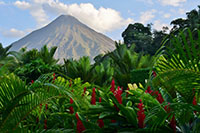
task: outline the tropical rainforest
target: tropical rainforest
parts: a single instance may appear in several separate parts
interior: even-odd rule
[[[152,30],[152,24],[144,25],[140,23],[131,24],[126,28],[122,34],[124,42],[116,42],[116,49],[103,55],[99,55],[94,58],[94,64],[90,61],[89,57],[82,57],[78,60],[69,59],[65,59],[63,64],[58,64],[58,61],[54,57],[57,47],[48,48],[44,45],[40,50],[34,49],[28,51],[25,47],[19,51],[9,51],[11,46],[4,47],[0,43],[0,132],[75,132],[79,133],[86,132],[166,132],[179,132],[188,133],[200,131],[200,65],[200,6],[198,6],[198,10],[194,9],[186,14],[186,18],[180,18],[172,21],[171,24],[173,28],[169,30],[168,27],[163,27],[162,31]]]

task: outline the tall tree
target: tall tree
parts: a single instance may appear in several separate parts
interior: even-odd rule
[[[145,54],[147,54],[154,55],[161,45],[161,43],[164,38],[167,34],[166,35],[166,30],[168,30],[168,27],[163,27],[163,30],[159,31],[155,30],[152,32],[151,27],[152,24],[147,24],[149,25],[145,26],[144,25],[140,23],[136,23],[134,24],[130,24],[125,30],[122,34],[123,40],[124,38],[124,43],[129,47],[133,44],[135,44],[135,48],[134,51],[138,53],[141,52],[142,52]]]
[[[9,54],[9,50],[11,47],[11,45],[4,48],[3,47],[3,46],[0,42],[0,60],[2,60],[6,58]]]
[[[183,29],[188,27],[192,30],[196,29],[195,28],[199,29],[200,27],[200,4],[198,7],[198,10],[194,9],[191,11],[186,13],[186,19],[180,18],[176,19],[171,22],[171,25],[173,25],[173,27],[170,32],[174,34],[178,34],[179,32],[179,31],[183,30]]]

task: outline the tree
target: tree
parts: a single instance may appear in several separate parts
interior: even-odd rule
[[[161,44],[161,43],[166,35],[167,35],[166,31],[168,30],[168,27],[163,27],[163,30],[159,31],[155,30],[152,32],[151,27],[152,24],[147,24],[149,25],[145,26],[144,25],[140,23],[136,23],[134,24],[130,24],[125,30],[122,34],[123,40],[124,38],[124,43],[129,47],[133,44],[135,44],[135,48],[134,51],[138,53],[141,52],[142,52],[145,54],[147,54],[154,55],[159,48],[160,48]]]
[[[192,31],[196,28],[199,29],[200,27],[200,6],[198,6],[198,10],[194,9],[191,11],[186,13],[186,19],[180,18],[176,19],[171,22],[171,25],[173,25],[173,27],[170,32],[174,34],[178,34],[179,32],[180,31],[184,29],[185,28],[189,27]]]
[[[141,52],[141,51],[145,52],[147,50],[147,46],[151,43],[152,39],[151,26],[150,24],[145,27],[143,24],[139,23],[134,23],[136,24],[129,24],[129,25],[122,34],[123,40],[124,38],[124,43],[129,47],[133,44],[135,44],[136,45],[135,50],[137,52]]]

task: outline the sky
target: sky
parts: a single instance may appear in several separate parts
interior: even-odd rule
[[[75,17],[83,23],[95,30],[106,35],[115,41],[122,40],[121,33],[126,29],[129,24],[133,24],[139,22],[145,25],[151,23],[153,24],[153,29],[161,30],[163,26],[168,26],[170,29],[170,22],[177,18],[184,18],[186,17],[185,13],[197,8],[197,5],[200,5],[200,0],[0,0],[0,42],[3,46],[7,46],[16,41],[20,39],[33,31],[42,27],[46,25],[55,19],[60,15],[65,14],[71,15]]]

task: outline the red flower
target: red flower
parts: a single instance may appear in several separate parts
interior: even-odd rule
[[[102,101],[102,98],[100,96],[99,98],[99,103],[103,102]]]
[[[72,83],[71,79],[69,82],[70,82],[69,87],[71,87]]]
[[[103,119],[100,119],[97,121],[100,128],[103,128],[104,126],[104,124]]]
[[[47,129],[47,119],[45,119],[44,122],[44,129]]]
[[[157,97],[157,99],[161,105],[164,101],[164,100],[161,94],[159,93]]]
[[[70,104],[73,104],[73,100],[74,99],[70,98]]]
[[[70,113],[71,114],[75,113],[74,112],[74,110],[72,106],[69,107]]]
[[[34,82],[34,80],[31,80],[31,84],[35,83]]]
[[[91,104],[94,105],[96,105],[96,95],[95,88],[93,88],[91,100]]]
[[[158,100],[161,105],[164,101],[164,100],[162,96],[158,91],[155,91],[151,94],[153,95],[157,95],[156,99]]]
[[[78,133],[82,133],[85,129],[85,128],[77,113],[76,112],[77,125],[77,129]]]
[[[170,122],[170,127],[173,129],[174,133],[176,133],[176,123],[175,116],[174,114]]]
[[[144,122],[145,118],[144,110],[144,106],[142,102],[142,100],[140,100],[140,104],[139,102],[138,107],[139,111],[137,112],[138,124],[139,128],[144,128],[145,126]]]
[[[85,86],[82,96],[84,96],[86,92],[86,88]]]
[[[114,94],[115,97],[119,103],[120,104],[122,104],[122,96],[121,96],[123,91],[121,87],[121,90],[119,86],[118,86],[117,90],[115,90],[113,94]]]
[[[115,88],[115,83],[114,78],[111,83],[111,85],[110,92],[111,90],[114,94]]]
[[[168,105],[165,105],[164,108],[167,113],[170,113],[171,109],[169,105],[171,104],[169,102]]]
[[[55,73],[53,75],[53,79],[52,83],[54,83],[56,78]]]
[[[196,96],[194,96],[192,104],[195,106],[197,105]],[[197,111],[194,111],[195,115]]]
[[[193,105],[197,105],[196,96],[194,96],[193,101]]]
[[[155,71],[152,71],[154,77],[158,76],[157,75]]]
[[[116,120],[111,120],[111,123],[116,123]]]
[[[45,108],[47,112],[48,106],[48,104],[45,104]]]
[[[150,94],[154,92],[152,91],[150,86],[148,86],[146,91],[145,92],[145,93],[149,93]]]
[[[75,113],[74,112],[73,106],[71,106],[69,107],[70,113],[71,114]],[[74,99],[70,98],[70,104],[73,104],[73,100]]]

